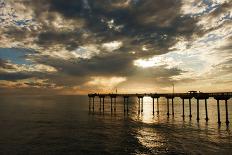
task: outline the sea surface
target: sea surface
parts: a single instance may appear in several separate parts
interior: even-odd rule
[[[95,100],[95,111],[89,110],[88,96],[0,96],[0,155],[9,154],[9,155],[20,154],[18,155],[37,154],[46,155],[52,154],[57,155],[62,154],[69,155],[67,154],[89,155],[116,154],[120,155],[127,154],[137,155],[164,154],[226,154],[228,155],[232,153],[232,142],[231,125],[226,126],[225,121],[225,102],[220,102],[222,124],[219,126],[217,123],[216,101],[212,99],[208,100],[209,122],[205,122],[205,110],[203,101],[200,102],[200,121],[196,122],[196,101],[192,99],[192,110],[193,116],[191,120],[188,118],[189,113],[188,102],[185,103],[185,118],[182,117],[182,103],[177,97],[174,101],[175,109],[175,115],[167,117],[167,112],[166,99],[160,99],[160,113],[152,115],[152,99],[147,97],[144,100],[143,113],[138,112],[138,100],[135,98],[130,98],[129,103],[129,112],[124,114],[122,98],[117,100],[116,112],[111,113],[109,99],[105,98],[105,112],[99,110],[99,102],[97,98]],[[229,119],[232,124],[232,100],[228,100],[229,112]],[[171,103],[170,105],[170,113],[171,111]]]

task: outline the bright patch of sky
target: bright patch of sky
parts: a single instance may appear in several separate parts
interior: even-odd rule
[[[184,14],[187,14],[191,16],[201,16],[209,13],[221,7],[221,3],[222,4],[226,2],[230,2],[227,0],[188,0],[181,2],[183,3],[182,10]]]
[[[81,58],[88,59],[95,55],[99,54],[100,52],[100,50],[99,50],[97,45],[93,44],[88,44],[90,45],[82,46],[81,46],[74,51],[70,52],[74,55],[75,55],[76,58]]]
[[[126,78],[124,77],[109,77],[97,76],[95,77],[91,77],[92,80],[86,83],[86,85],[93,86],[104,87],[108,87],[112,88],[119,84],[120,83],[124,82],[125,80],[126,82]]]
[[[232,54],[227,53],[230,51],[219,51],[220,47],[227,46],[230,44],[226,39],[232,36],[232,31],[223,31],[219,29],[211,33],[207,34],[200,38],[194,41],[190,42],[182,39],[174,46],[169,49],[173,51],[165,54],[156,56],[146,59],[139,59],[134,61],[134,65],[140,67],[144,68],[153,67],[164,66],[167,68],[176,68],[181,69],[188,72],[183,73],[181,76],[183,78],[193,76],[195,77],[204,76],[204,74],[209,72],[214,69],[214,66],[218,65],[225,62],[230,58],[232,58],[228,56]]]
[[[30,53],[30,52],[24,49],[7,48],[0,48],[0,59],[6,60],[11,62],[15,64],[31,64],[31,62],[25,59],[25,55],[29,53]]]
[[[109,42],[102,44],[102,48],[103,48],[108,51],[111,52],[120,48],[123,44],[121,41],[111,41],[113,42]]]

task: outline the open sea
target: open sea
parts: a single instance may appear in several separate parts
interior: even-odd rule
[[[117,99],[117,105],[116,112],[111,113],[110,106],[110,99],[105,98],[105,112],[99,111],[99,101],[95,97],[95,111],[89,111],[88,96],[0,96],[0,155],[12,155],[16,154],[21,155],[31,155],[35,154],[42,155],[56,155],[63,154],[67,155],[71,154],[86,155],[119,154],[117,155],[130,154],[134,155],[167,154],[232,154],[232,135],[231,133],[232,125],[226,126],[225,121],[225,103],[220,101],[221,119],[222,123],[219,127],[217,123],[217,117],[216,100],[212,99],[208,100],[209,121],[206,124],[204,102],[200,100],[200,119],[199,124],[196,120],[196,100],[192,99],[192,120],[188,118],[189,112],[188,101],[185,102],[185,119],[182,118],[182,102],[177,98],[174,99],[175,109],[175,115],[168,118],[167,113],[166,99],[160,98],[160,113],[153,116],[152,111],[152,98],[144,97],[144,109],[143,113],[138,113],[138,103],[137,98],[130,98],[129,103],[129,113],[124,114],[123,105],[123,99]],[[232,99],[228,100],[229,112],[229,119],[232,124]],[[170,113],[171,111],[171,103],[170,105]]]

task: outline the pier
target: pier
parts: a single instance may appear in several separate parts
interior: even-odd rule
[[[154,105],[156,99],[157,107],[157,114],[159,114],[159,98],[164,97],[162,98],[166,98],[167,102],[167,117],[168,117],[175,114],[174,109],[175,105],[174,102],[174,98],[178,98],[182,99],[182,117],[185,118],[185,100],[188,100],[189,104],[189,115],[188,115],[191,120],[192,116],[192,111],[191,102],[193,98],[196,99],[197,103],[197,113],[196,120],[199,121],[200,119],[200,111],[199,107],[200,101],[204,101],[205,105],[205,120],[207,121],[209,120],[207,102],[209,98],[214,98],[217,102],[217,111],[218,121],[217,119],[218,124],[221,124],[220,103],[220,101],[225,103],[225,110],[226,120],[225,122],[228,126],[229,124],[228,104],[228,100],[232,97],[232,92],[223,92],[205,93],[193,91],[189,91],[188,93],[159,93],[129,94],[115,94],[111,93],[107,94],[102,94],[96,93],[88,94],[89,100],[89,109],[92,109],[94,112],[95,102],[95,98],[99,98],[100,104],[99,110],[104,112],[104,101],[105,97],[110,98],[111,112],[116,111],[116,99],[120,97],[124,99],[124,112],[128,113],[129,109],[129,98],[134,97],[138,98],[138,102],[139,112],[143,112],[143,98],[146,97],[151,97],[152,99],[152,111],[154,116],[155,110]],[[170,100],[171,102],[171,114],[170,111]]]

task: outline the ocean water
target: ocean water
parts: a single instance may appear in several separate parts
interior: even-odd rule
[[[161,98],[160,101],[160,114],[152,115],[152,99],[146,97],[144,100],[143,113],[138,112],[138,102],[136,98],[130,98],[129,103],[129,112],[124,114],[123,107],[123,100],[118,98],[117,103],[116,112],[111,113],[109,99],[105,99],[105,111],[99,111],[99,103],[97,98],[95,104],[95,111],[89,110],[88,96],[0,96],[0,154],[74,154],[90,154],[94,155],[109,154],[117,154],[121,155],[126,154],[138,155],[155,154],[231,154],[232,150],[232,144],[231,125],[226,126],[225,121],[225,106],[224,102],[220,102],[222,124],[219,126],[217,123],[216,101],[212,99],[208,100],[209,122],[204,121],[205,115],[204,102],[200,102],[200,121],[196,122],[196,101],[192,99],[192,119],[190,120],[188,116],[188,103],[186,100],[185,109],[185,119],[181,118],[182,112],[182,102],[176,98],[174,101],[175,109],[175,115],[168,118],[166,114],[167,113],[166,100]],[[229,109],[229,119],[232,124],[232,102],[230,99],[228,103]],[[171,103],[170,105],[170,113],[171,111]]]

